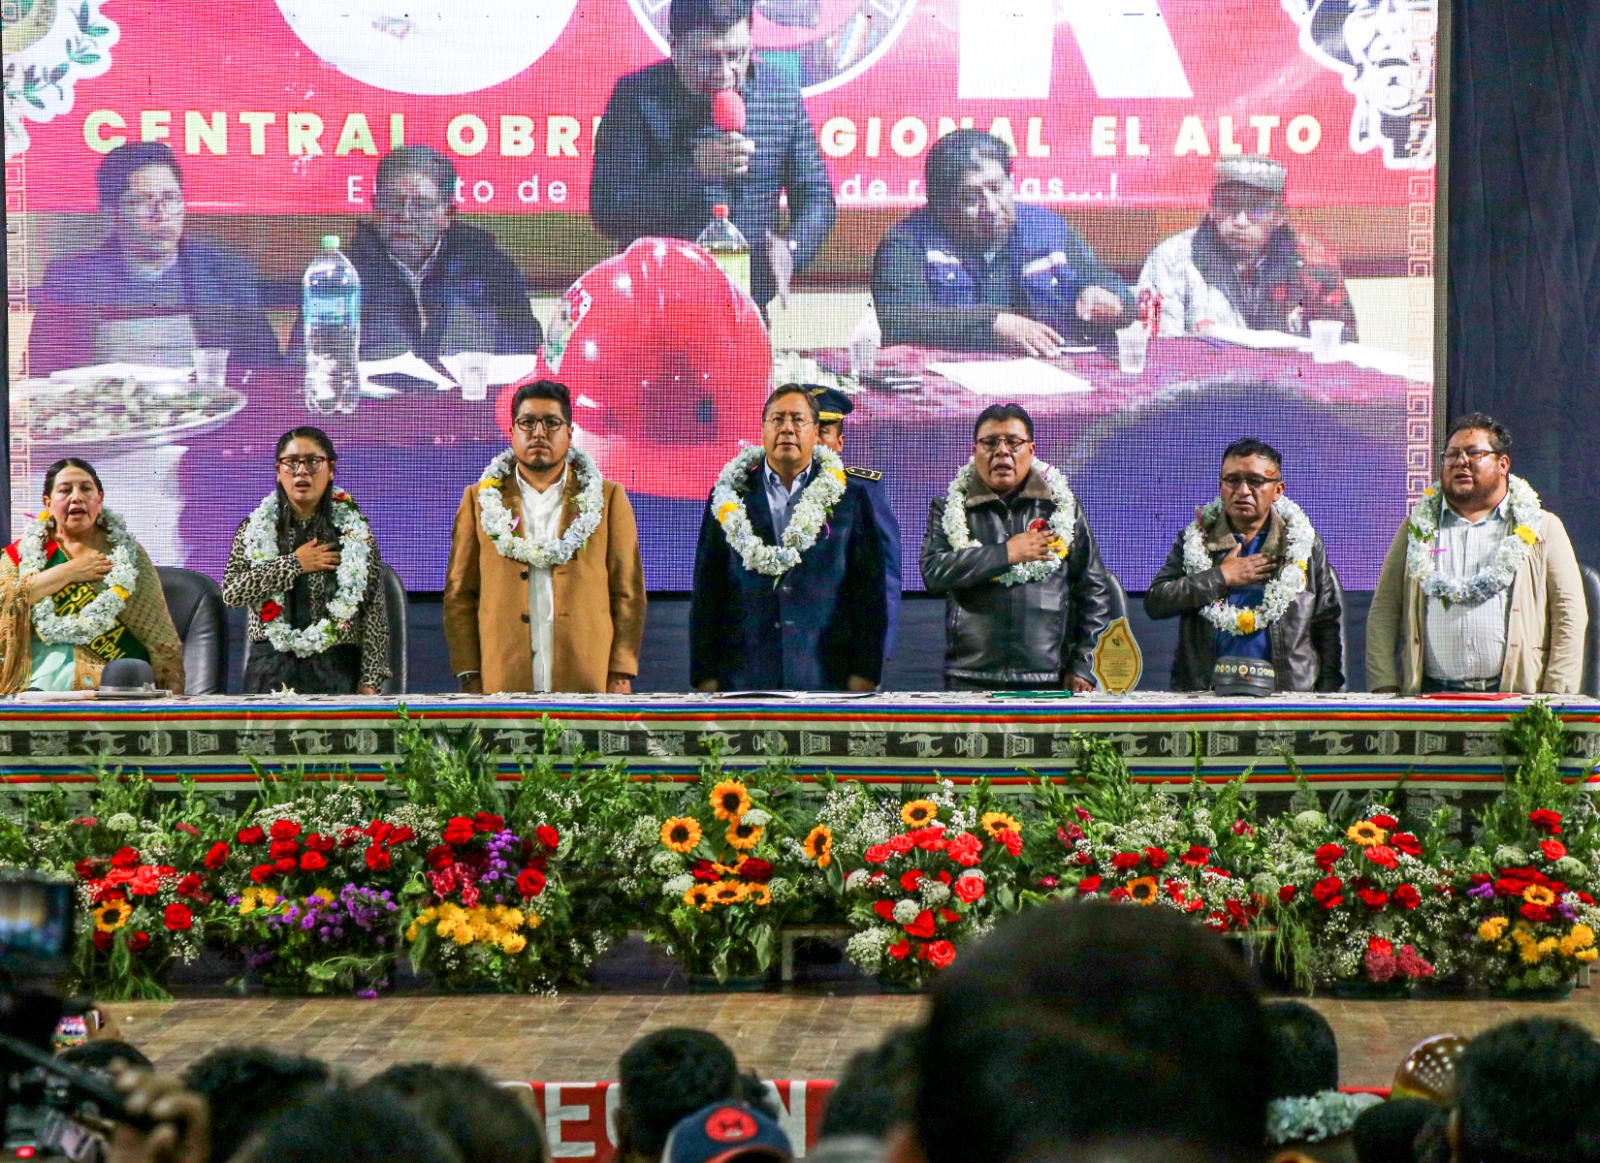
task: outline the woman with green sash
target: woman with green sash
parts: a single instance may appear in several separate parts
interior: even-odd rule
[[[43,513],[25,525],[22,536],[0,555],[0,694],[13,694],[26,689],[61,691],[96,688],[105,664],[124,657],[149,661],[158,687],[180,693],[184,690],[183,649],[169,612],[155,567],[119,516],[104,506],[103,488],[94,468],[84,460],[66,457],[46,470]]]

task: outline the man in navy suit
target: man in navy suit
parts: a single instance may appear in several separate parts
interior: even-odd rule
[[[777,577],[749,569],[730,545],[722,524],[708,501],[697,544],[690,618],[690,680],[698,690],[761,689],[872,691],[880,683],[887,630],[887,604],[882,543],[864,482],[846,475],[844,495],[832,507],[820,535],[795,566]],[[779,543],[793,511],[821,468],[815,456],[820,412],[816,400],[799,385],[780,386],[763,407],[763,457],[737,489],[757,538],[769,545]]]
[[[723,203],[752,248],[752,294],[759,305],[787,295],[792,274],[812,261],[836,222],[833,190],[796,79],[770,60],[754,57],[751,24],[752,0],[673,0],[669,15],[671,59],[622,77],[614,88],[597,134],[590,197],[591,214],[599,230],[622,245],[651,234],[695,240],[710,220],[713,206]],[[727,88],[741,91],[747,112],[744,133],[717,129],[713,121],[712,98]],[[780,194],[786,191],[791,226],[787,238],[777,234]]]

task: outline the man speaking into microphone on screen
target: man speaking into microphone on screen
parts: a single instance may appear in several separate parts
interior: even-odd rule
[[[672,0],[669,16],[671,59],[622,77],[615,86],[597,134],[590,197],[591,214],[599,231],[623,245],[648,234],[695,240],[710,222],[714,206],[723,205],[752,250],[751,293],[763,309],[774,296],[786,300],[792,275],[813,260],[834,225],[837,213],[831,184],[796,79],[754,54],[752,0]],[[780,235],[779,200],[787,192],[789,230]]]

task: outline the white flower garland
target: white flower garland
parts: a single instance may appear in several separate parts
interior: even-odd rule
[[[1408,522],[1407,564],[1409,572],[1429,597],[1437,598],[1447,605],[1459,603],[1476,606],[1494,596],[1511,584],[1516,573],[1538,540],[1542,528],[1543,512],[1538,495],[1524,479],[1511,474],[1508,483],[1509,520],[1512,535],[1505,537],[1489,562],[1471,577],[1465,579],[1442,576],[1438,570],[1437,536],[1443,501],[1440,483],[1435,481],[1413,509]]]
[[[538,568],[549,568],[566,563],[584,546],[601,522],[603,510],[603,479],[592,458],[586,452],[573,448],[568,451],[567,462],[576,473],[579,490],[577,498],[578,515],[563,535],[553,541],[539,541],[515,531],[516,522],[504,502],[501,491],[516,471],[514,455],[509,449],[492,460],[481,475],[478,487],[481,526],[502,556]]]
[[[1301,508],[1286,498],[1280,498],[1272,507],[1286,523],[1287,544],[1285,560],[1277,573],[1265,586],[1262,604],[1257,607],[1236,607],[1221,599],[1201,608],[1200,615],[1220,632],[1236,636],[1247,636],[1266,628],[1283,616],[1299,593],[1306,589],[1308,562],[1314,547],[1315,531]],[[1213,499],[1184,530],[1183,562],[1186,575],[1191,576],[1215,568],[1205,544],[1203,526],[1209,526],[1222,516],[1221,499]]]
[[[1058,571],[1070,551],[1075,534],[1077,503],[1064,474],[1043,460],[1035,458],[1032,468],[1044,479],[1055,507],[1048,524],[1055,537],[1052,546],[1053,556],[1047,560],[1016,563],[994,580],[1007,587],[1041,580]],[[943,528],[952,549],[958,551],[974,548],[979,544],[971,535],[966,509],[969,486],[977,474],[974,462],[970,460],[957,474],[947,489]]]
[[[297,630],[281,619],[285,592],[274,593],[268,600],[279,606],[281,612],[270,619],[261,613],[266,603],[256,609],[270,644],[281,653],[304,657],[316,655],[335,645],[341,632],[356,615],[365,592],[370,556],[370,535],[367,522],[351,498],[341,489],[334,489],[333,522],[340,534],[340,562],[337,568],[335,593],[328,603],[327,614],[312,625]],[[265,498],[248,519],[244,537],[245,556],[254,564],[264,564],[280,558],[277,536],[278,504],[276,491]]]
[[[104,589],[77,614],[63,615],[56,612],[53,596],[34,605],[32,612],[33,625],[40,638],[50,644],[86,645],[112,630],[135,587],[138,573],[136,544],[130,535],[122,518],[109,508],[102,508],[101,518],[104,522],[109,543],[107,555],[113,567],[104,579]],[[46,568],[45,546],[49,531],[49,515],[46,511],[30,522],[19,541],[19,578],[24,581]]]
[[[724,466],[712,490],[712,509],[729,544],[748,570],[777,579],[800,563],[803,554],[814,546],[832,509],[846,491],[846,478],[841,459],[832,451],[819,445],[814,454],[819,468],[794,507],[779,544],[773,545],[762,540],[752,528],[744,499],[752,469],[766,457],[762,447],[746,447]]]
[[[1292,1142],[1319,1142],[1349,1133],[1360,1113],[1382,1101],[1376,1094],[1347,1094],[1334,1089],[1309,1096],[1297,1096],[1275,1099],[1268,1105],[1267,1136],[1270,1143],[1279,1145]]]

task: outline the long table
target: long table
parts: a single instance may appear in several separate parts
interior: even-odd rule
[[[1453,799],[1467,791],[1491,794],[1501,785],[1505,756],[1501,731],[1526,699],[1408,699],[1367,695],[1298,696],[1261,700],[1175,694],[1017,698],[951,693],[899,693],[874,696],[716,697],[701,695],[351,698],[267,697],[49,702],[0,699],[0,780],[22,788],[88,780],[101,762],[139,769],[160,783],[188,776],[220,790],[253,785],[255,763],[271,773],[290,765],[377,780],[395,759],[400,710],[430,726],[478,729],[496,754],[502,778],[511,779],[545,743],[544,716],[561,725],[558,749],[622,759],[633,773],[690,779],[714,741],[730,769],[750,768],[783,758],[802,779],[823,774],[887,783],[988,779],[1020,791],[1039,777],[1070,774],[1078,734],[1112,740],[1140,781],[1185,785],[1199,763],[1205,780],[1221,783],[1249,770],[1251,787],[1264,792],[1293,792],[1291,756],[1313,788],[1353,793],[1389,787],[1404,776],[1410,793]],[[1590,757],[1600,752],[1600,700],[1559,699],[1558,711],[1573,733],[1567,769],[1574,778],[1591,772]]]

